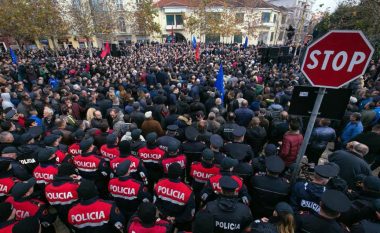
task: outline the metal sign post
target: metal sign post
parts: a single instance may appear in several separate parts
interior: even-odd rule
[[[315,103],[308,123],[303,142],[297,156],[296,164],[295,171],[294,169],[291,180],[292,185],[295,182],[300,170],[300,162],[306,151],[310,137],[314,127],[315,122],[318,116],[320,107],[324,96],[326,92],[326,88],[319,88],[318,94]]]

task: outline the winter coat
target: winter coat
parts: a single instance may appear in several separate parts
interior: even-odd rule
[[[303,137],[302,134],[296,133],[295,133],[288,131],[284,136],[283,138],[281,147],[280,152],[280,156],[284,161],[286,165],[287,166],[288,166],[295,162],[296,158],[297,160],[297,155],[303,141]]]

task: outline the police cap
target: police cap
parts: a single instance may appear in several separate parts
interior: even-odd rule
[[[54,148],[45,148],[41,149],[38,153],[38,161],[41,162],[45,162],[49,161],[51,156],[56,152],[56,149]]]
[[[157,139],[157,133],[153,132],[150,133],[146,135],[146,139],[147,143],[154,143]]]
[[[36,126],[29,128],[28,132],[31,136],[32,135],[33,138],[35,138],[43,134],[43,132],[44,132],[42,127],[40,126]]]
[[[177,152],[180,146],[180,143],[175,143],[173,142],[169,144],[168,147],[167,151],[170,153],[174,153]]]
[[[232,132],[235,137],[240,137],[244,136],[246,132],[246,128],[242,126],[239,126],[235,128],[233,132]]]
[[[77,140],[82,140],[85,136],[85,132],[81,129],[76,130],[73,134],[73,137]]]
[[[182,174],[182,169],[179,163],[175,162],[171,164],[170,164],[168,168],[168,177],[171,178],[177,178],[181,176]]]
[[[238,183],[233,179],[229,176],[222,176],[219,181],[220,187],[224,190],[236,190],[234,189],[238,188]]]
[[[214,158],[214,152],[210,149],[207,148],[203,150],[202,155],[203,160],[210,161],[212,161]]]
[[[28,190],[34,186],[36,182],[35,178],[30,178],[29,180],[22,182],[17,182],[13,187],[11,191],[11,195],[16,199],[18,199],[24,196],[28,191]]]
[[[287,213],[294,214],[294,212],[292,208],[288,203],[284,202],[279,202],[281,203],[278,203],[275,207],[276,212],[283,212]]]
[[[114,134],[108,134],[106,138],[106,142],[108,146],[112,146],[115,145],[115,144],[117,140],[117,136]]]
[[[16,114],[16,110],[12,109],[13,110],[8,111],[5,116],[6,121],[7,120],[9,120]]]
[[[11,161],[9,160],[0,160],[0,174],[4,172],[7,172],[11,163]]]
[[[193,126],[188,126],[185,130],[185,136],[187,140],[192,141],[196,141],[197,137],[198,137],[199,133],[196,128],[192,127]]]
[[[90,138],[84,139],[81,141],[79,145],[80,145],[80,148],[82,152],[85,152],[93,145],[94,141],[94,140],[91,136]]]
[[[69,176],[75,174],[77,174],[77,171],[74,165],[70,163],[63,163],[58,167],[58,171],[57,176]]]
[[[265,156],[268,156],[277,155],[277,149],[276,145],[272,144],[267,144],[264,150]]]
[[[23,144],[25,144],[32,140],[34,137],[29,133],[25,133],[21,135],[20,139]]]
[[[137,215],[144,224],[153,224],[156,220],[156,208],[154,204],[149,202],[142,202],[139,206],[138,210],[137,211]]]
[[[60,138],[60,136],[55,134],[51,134],[47,136],[44,139],[44,144],[48,146],[50,146],[56,141]]]
[[[196,215],[194,220],[193,227],[193,232],[196,233],[209,233],[214,232],[214,219],[213,214],[206,210],[200,210]]]
[[[128,173],[131,163],[131,161],[129,160],[125,160],[125,161],[119,164],[116,169],[116,175],[120,177],[126,175],[124,174]]]
[[[363,183],[364,187],[369,190],[375,192],[380,192],[380,178],[373,176],[366,176],[368,177],[364,178]]]
[[[231,157],[225,157],[221,162],[221,167],[223,170],[227,170],[238,165],[238,160],[230,158]]]
[[[339,191],[330,189],[332,190],[327,190],[322,194],[321,199],[322,202],[324,206],[333,211],[340,213],[346,212],[350,208],[351,204],[351,203],[347,196],[343,193]]]
[[[167,125],[167,130],[170,131],[177,131],[179,127],[176,125],[169,125],[168,127]]]
[[[141,129],[134,129],[133,131],[132,129],[131,136],[133,140],[135,140],[139,139],[140,136],[142,132]]]
[[[330,163],[323,165],[319,165],[314,168],[315,173],[319,176],[323,178],[331,178],[337,176],[339,172],[339,167],[335,164]]]
[[[26,233],[24,232],[33,233],[39,233],[41,228],[41,226],[40,222],[37,217],[29,217],[20,221],[15,224],[12,230],[12,233]]]
[[[210,142],[213,147],[217,148],[221,148],[223,145],[223,140],[221,136],[217,134],[213,134],[210,138]]]
[[[285,168],[285,164],[283,160],[278,156],[274,155],[275,156],[269,156],[265,158],[265,165],[268,171],[274,173],[279,173],[283,172],[284,168]]]
[[[5,203],[0,203],[0,222],[2,222],[2,223],[7,221],[7,220],[10,216],[12,214],[13,208],[12,204],[11,204],[7,202],[3,202]]]
[[[124,140],[120,142],[119,145],[120,156],[127,156],[131,154],[130,141],[126,140]]]
[[[97,188],[96,187],[93,181],[86,180],[82,180],[77,190],[78,194],[78,196],[82,199],[87,200],[97,196],[98,194]]]
[[[15,153],[17,154],[19,152],[16,147],[10,146],[6,147],[1,151],[1,154],[11,154]]]

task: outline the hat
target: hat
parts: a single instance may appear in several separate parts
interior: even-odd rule
[[[94,139],[91,137],[86,139],[85,139],[80,142],[80,149],[82,152],[86,152],[93,144],[94,143]]]
[[[142,132],[141,129],[134,129],[133,131],[132,129],[131,136],[133,140],[135,140],[139,139],[140,136]]]
[[[126,140],[124,140],[120,142],[119,145],[120,156],[124,156],[124,155],[126,156],[131,154],[130,141]]]
[[[15,153],[17,154],[19,152],[16,147],[10,146],[6,147],[1,151],[1,154],[8,154]]]
[[[279,202],[281,203],[278,203],[275,207],[276,212],[283,212],[287,213],[294,214],[294,212],[292,208],[288,203],[284,202]]]
[[[369,190],[372,191],[376,192],[380,192],[380,178],[373,176],[367,176],[363,181],[364,187]]]
[[[182,169],[179,163],[175,162],[171,164],[170,164],[168,168],[168,177],[171,178],[177,178],[182,175]]]
[[[1,223],[7,221],[7,219],[11,216],[13,209],[13,208],[12,204],[11,204],[7,202],[2,202],[4,203],[0,203],[0,221]]]
[[[39,149],[38,156],[38,161],[41,162],[45,162],[49,161],[51,156],[56,152],[56,148],[44,148],[40,150]]]
[[[190,126],[186,128],[185,131],[185,136],[187,140],[192,141],[196,141],[197,137],[198,137],[199,133],[196,128],[195,128],[191,126]]]
[[[42,127],[40,126],[36,126],[29,128],[28,132],[26,133],[28,133],[34,138],[35,138],[43,134],[43,132],[44,132]]]
[[[380,212],[380,199],[377,199],[373,201],[373,205],[376,212]]]
[[[11,163],[11,161],[9,160],[0,160],[0,174],[4,172],[8,171],[9,167]]]
[[[73,133],[73,137],[77,140],[82,140],[84,138],[85,134],[85,132],[81,129],[79,129]]]
[[[285,164],[283,160],[278,156],[274,155],[275,156],[269,156],[265,158],[265,165],[268,171],[274,173],[282,173],[285,168]]]
[[[167,148],[167,150],[169,153],[173,153],[177,152],[180,146],[180,143],[176,143],[172,142],[171,144],[170,142]]]
[[[58,135],[59,137],[63,137],[63,132],[59,130],[53,130],[51,133],[55,135]]]
[[[145,111],[145,118],[147,119],[152,117],[152,112],[151,111],[147,111],[146,113]]]
[[[13,110],[8,111],[5,116],[5,119],[8,120],[9,120],[17,113],[16,110],[12,109]]]
[[[106,140],[107,146],[111,146],[115,145],[115,142],[116,144],[118,138],[117,137],[115,134],[108,134],[106,138]]]
[[[238,184],[234,179],[229,176],[222,176],[219,181],[220,187],[224,190],[236,190],[234,189],[238,188]]]
[[[197,233],[209,233],[214,232],[214,219],[213,214],[206,210],[200,210],[195,217],[195,218],[193,223],[192,232]]]
[[[337,176],[339,172],[339,168],[336,164],[328,163],[329,164],[319,165],[315,166],[314,170],[316,174],[323,178],[331,178]]]
[[[44,144],[48,146],[50,146],[56,141],[60,138],[60,136],[55,134],[51,134],[47,136],[44,139]]]
[[[329,179],[328,183],[326,184],[326,188],[331,189],[337,190],[342,192],[346,192],[348,188],[347,182],[343,179],[338,176],[334,177],[331,177],[333,178]]]
[[[216,148],[221,148],[223,145],[223,140],[221,136],[217,134],[213,134],[212,136],[211,134],[210,141],[211,145]]]
[[[116,169],[116,175],[120,177],[126,175],[126,174],[129,170],[131,163],[131,161],[129,160],[125,160],[125,161],[119,164]]]
[[[140,107],[140,103],[138,102],[134,102],[132,106],[133,106],[134,109],[138,109]]]
[[[240,137],[244,136],[246,132],[246,128],[241,126],[238,127],[237,127],[233,130],[232,134],[236,137]]]
[[[18,199],[25,195],[28,191],[28,190],[34,186],[36,182],[35,178],[30,178],[29,180],[22,182],[17,182],[13,187],[11,190],[11,195],[16,199]]]
[[[33,233],[39,233],[40,231],[41,226],[40,222],[37,217],[29,217],[20,221],[15,224],[12,230],[12,233],[26,233],[24,232]]]
[[[34,137],[29,133],[25,133],[21,135],[20,139],[22,144],[25,144],[32,140]]]
[[[69,176],[75,174],[77,174],[77,171],[74,165],[69,163],[63,163],[58,167],[58,171],[57,176]]]
[[[221,162],[221,166],[222,170],[227,170],[238,165],[238,160],[227,157],[225,157]]]
[[[168,127],[167,125],[167,130],[170,131],[176,131],[180,128],[176,125],[169,125]]]
[[[210,149],[207,148],[203,150],[202,154],[202,158],[207,161],[210,161],[214,159],[214,152]]]
[[[98,195],[98,191],[95,185],[92,181],[86,180],[82,180],[77,190],[79,198],[87,200],[97,196]]]
[[[154,204],[149,202],[142,202],[139,206],[138,210],[137,211],[137,215],[144,224],[151,224],[155,222],[156,220],[156,208]]]
[[[268,156],[277,155],[277,149],[276,145],[272,144],[267,144],[264,150],[265,156]]]
[[[157,138],[157,134],[154,132],[152,132],[146,135],[146,139],[147,143],[151,143],[150,144],[155,142]]]
[[[351,205],[351,203],[347,196],[343,193],[339,191],[335,190],[327,190],[321,195],[321,200],[324,206],[325,206],[329,209],[336,212],[341,213],[348,211]]]

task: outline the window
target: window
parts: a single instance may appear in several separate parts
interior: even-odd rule
[[[270,18],[271,14],[270,12],[263,12],[262,15],[262,22],[265,23],[269,23],[270,22]]]
[[[126,32],[126,28],[125,19],[122,17],[121,16],[118,20],[118,30],[121,32]]]
[[[205,38],[205,42],[208,43],[220,42],[220,35],[218,34],[206,34]]]
[[[236,21],[236,23],[240,24],[244,22],[244,13],[236,13],[235,17]]]
[[[176,15],[175,17],[175,21],[176,21],[175,25],[183,25],[183,20],[182,15]]]
[[[242,34],[237,34],[239,35],[234,35],[234,43],[242,43]]]
[[[279,41],[282,41],[284,36],[284,31],[281,31],[278,38]]]
[[[271,32],[270,39],[271,43],[273,41],[274,37],[274,32]]]
[[[115,0],[116,8],[118,10],[123,10],[123,0]]]
[[[287,19],[286,15],[283,15],[282,17],[281,24],[286,24]]]
[[[275,14],[274,13],[273,19],[273,23],[276,23],[277,19],[277,15]]]
[[[174,25],[174,15],[166,15],[166,19],[167,25]]]

